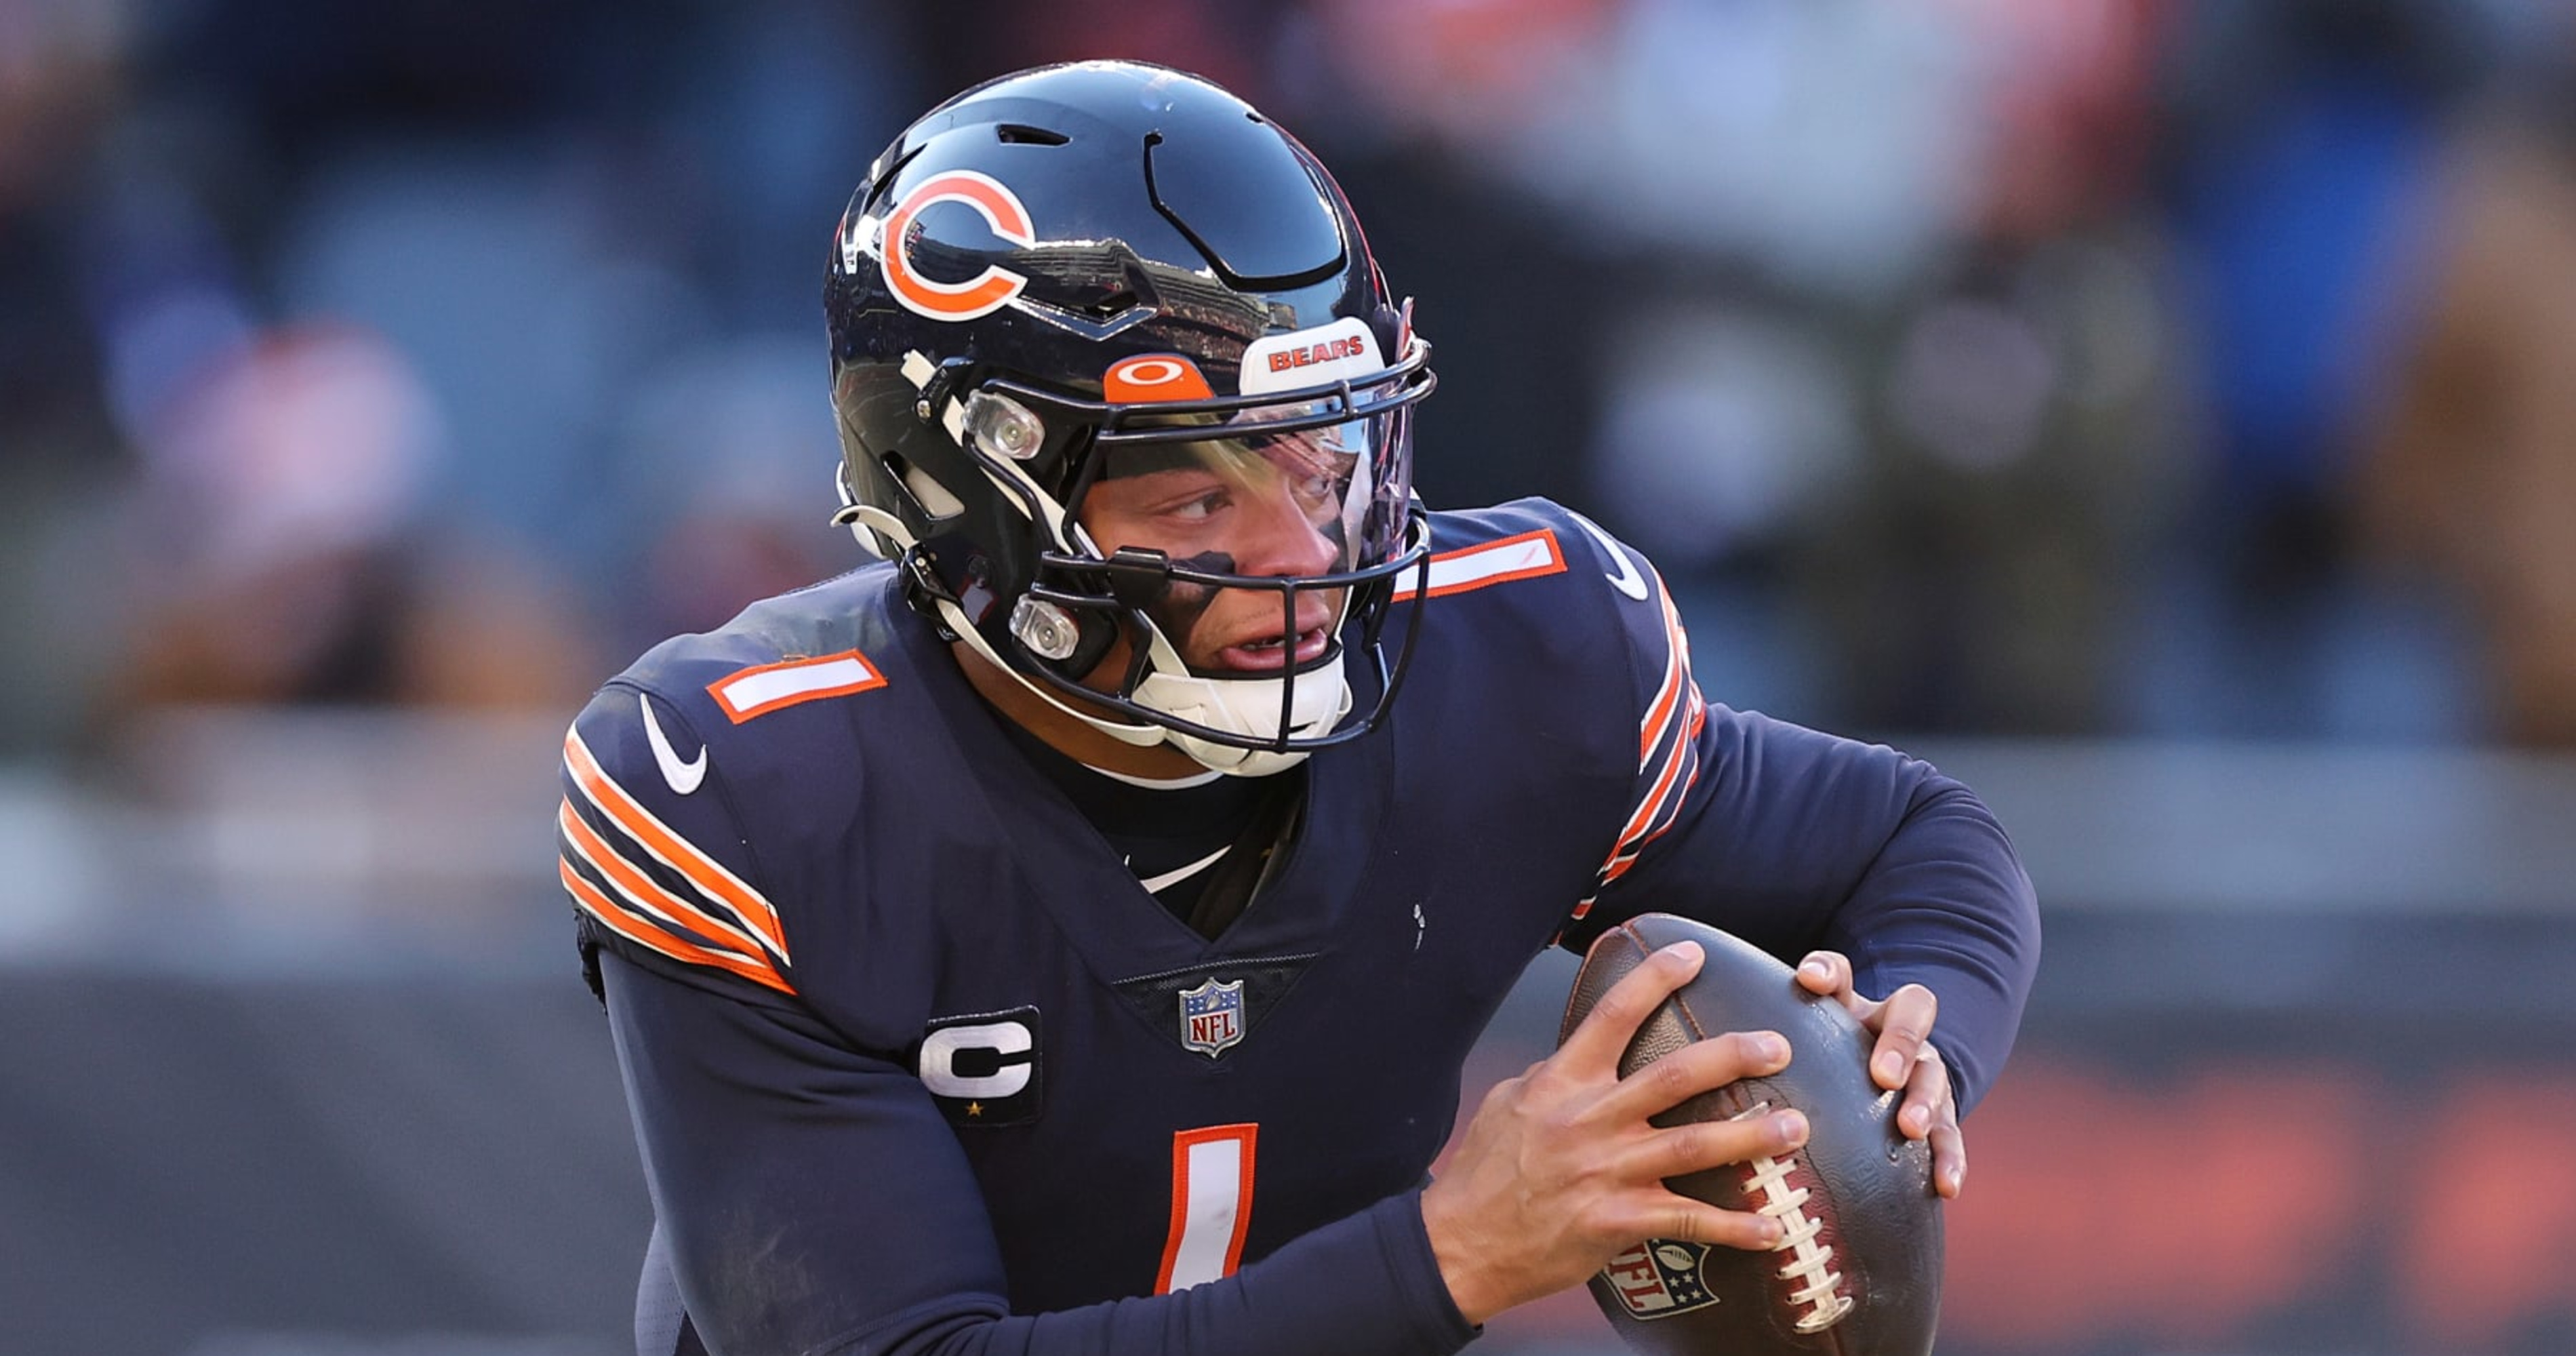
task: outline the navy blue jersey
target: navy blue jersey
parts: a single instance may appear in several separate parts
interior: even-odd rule
[[[1579,947],[1610,920],[1651,909],[1692,914],[1789,958],[1816,946],[1850,953],[1867,994],[1921,980],[1941,998],[1938,1043],[1968,1107],[2004,1062],[2036,959],[2032,894],[2000,829],[1964,788],[1905,756],[1702,702],[1673,605],[1643,561],[1561,507],[1529,502],[1434,518],[1431,580],[1408,688],[1370,736],[1312,757],[1303,819],[1248,910],[1211,941],[1161,907],[1054,783],[1036,773],[881,566],[757,604],[720,631],[667,641],[601,690],[567,736],[563,871],[602,979],[658,1219],[640,1326],[647,1356],[669,1353],[680,1307],[713,1351],[1438,1352],[1472,1337],[1444,1289],[1418,1214],[1417,1193],[1454,1120],[1463,1059],[1525,964],[1552,940]]]

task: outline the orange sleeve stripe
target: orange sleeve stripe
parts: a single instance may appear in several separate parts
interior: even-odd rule
[[[559,861],[559,873],[567,890],[586,912],[623,938],[675,959],[724,970],[782,993],[793,994],[795,989],[770,966],[729,953],[702,948],[647,922],[637,921],[574,870],[569,862]]]
[[[1595,893],[1628,873],[1645,846],[1669,831],[1678,817],[1667,817],[1697,780],[1699,773],[1696,739],[1705,724],[1704,707],[1695,699],[1683,738],[1676,745],[1652,788],[1622,831],[1611,856],[1600,871]],[[1581,919],[1595,900],[1588,897],[1577,905],[1570,918]]]
[[[1602,890],[1630,871],[1645,846],[1673,827],[1681,800],[1697,781],[1700,772],[1696,742],[1706,727],[1706,705],[1690,673],[1686,634],[1670,595],[1658,574],[1654,582],[1660,596],[1668,648],[1664,678],[1640,726],[1640,772],[1652,764],[1656,749],[1670,743],[1653,782],[1614,841],[1613,851],[1600,870],[1594,895],[1576,903],[1569,920],[1579,920],[1587,914]]]
[[[1685,686],[1695,690],[1695,682],[1690,678],[1691,668],[1687,630],[1669,593],[1662,594],[1665,627],[1671,652],[1682,673]],[[1658,574],[1656,580],[1658,589],[1662,589],[1662,582]]]
[[[672,931],[669,922],[639,910],[582,873],[582,867],[591,864],[570,855],[558,855],[559,878],[581,907],[624,936],[679,959],[740,972],[744,965],[774,972],[764,960],[718,947],[712,947]]]
[[[761,946],[735,926],[673,894],[625,858],[578,817],[568,799],[560,806],[558,824],[571,846],[630,906],[654,918],[729,943],[727,949],[758,958]]]
[[[1648,822],[1648,827],[1630,849],[1632,858],[1646,845],[1670,830],[1677,822],[1680,802],[1697,780],[1699,771],[1696,753],[1694,748],[1684,763],[1687,771],[1674,785]]]
[[[1643,771],[1669,722],[1684,671],[1676,658],[1668,657],[1665,673],[1652,705],[1641,722],[1639,770]]]
[[[564,751],[567,768],[591,804],[656,858],[686,878],[710,898],[727,907],[777,955],[785,960],[788,952],[776,912],[768,901],[721,865],[670,830],[606,775],[575,729],[567,733]]]
[[[1667,643],[1667,660],[1663,678],[1647,713],[1641,721],[1640,768],[1642,772],[1660,733],[1660,729],[1684,687],[1690,682],[1687,648],[1675,606],[1659,575],[1651,571],[1661,606]]]
[[[1653,820],[1667,793],[1673,786],[1694,745],[1684,732],[1684,737],[1676,741],[1658,773],[1654,783],[1620,833],[1617,842],[1623,845],[1637,838]]]

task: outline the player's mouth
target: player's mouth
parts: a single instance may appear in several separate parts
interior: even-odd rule
[[[1298,633],[1293,639],[1279,636],[1241,642],[1221,648],[1216,655],[1216,667],[1240,672],[1268,672],[1294,666],[1302,666],[1323,658],[1331,641],[1327,627],[1317,625]]]

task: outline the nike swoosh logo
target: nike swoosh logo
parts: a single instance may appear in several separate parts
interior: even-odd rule
[[[705,746],[699,749],[694,760],[685,762],[681,760],[659,724],[649,699],[639,693],[638,698],[648,742],[659,769],[666,782],[675,793],[684,796],[694,793],[702,784],[708,765],[708,755]]]
[[[1618,564],[1618,572],[1614,574],[1605,573],[1605,578],[1621,593],[1634,600],[1645,600],[1648,595],[1648,586],[1626,551],[1605,532],[1580,514],[1571,514],[1575,522],[1598,542]]]
[[[1150,894],[1177,883],[1212,865],[1225,855],[1229,848],[1221,847],[1198,861],[1163,874],[1140,880],[1141,886]]]

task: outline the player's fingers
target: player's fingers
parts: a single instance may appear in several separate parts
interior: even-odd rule
[[[1667,997],[1697,975],[1705,955],[1697,942],[1680,941],[1654,951],[1606,991],[1550,1060],[1583,1072],[1616,1069],[1617,1061],[1641,1025]]]
[[[1759,1158],[1786,1155],[1805,1143],[1811,1130],[1803,1113],[1787,1109],[1762,1112],[1739,1119],[1689,1122],[1659,1129],[1622,1150],[1614,1169],[1622,1177],[1649,1184]]]
[[[1828,950],[1817,950],[1809,953],[1801,960],[1796,972],[1797,981],[1810,991],[1820,995],[1833,996],[1849,989],[1851,970],[1847,959],[1841,953]]]
[[[1778,1245],[1784,1230],[1776,1220],[1749,1212],[1726,1211],[1657,1187],[1623,1195],[1602,1215],[1603,1235],[1625,1240],[1650,1239],[1719,1245],[1751,1251],[1766,1251]]]
[[[1923,1139],[1937,1122],[1945,1118],[1955,1123],[1955,1113],[1946,1066],[1936,1047],[1927,1041],[1920,1049],[1906,1087],[1906,1095],[1898,1116],[1899,1130],[1910,1138]]]
[[[1933,1156],[1933,1184],[1937,1194],[1946,1199],[1957,1199],[1963,1192],[1967,1161],[1963,1132],[1954,1120],[1944,1120],[1933,1127],[1928,1139]]]
[[[1904,1087],[1931,1033],[1937,1013],[1937,1000],[1932,991],[1920,984],[1907,984],[1889,996],[1882,1005],[1875,1024],[1878,1034],[1871,1062],[1871,1074],[1880,1087],[1893,1091]]]
[[[1816,994],[1833,998],[1846,1012],[1874,1030],[1877,1015],[1882,1005],[1857,992],[1855,986],[1855,973],[1847,957],[1836,951],[1819,950],[1810,953],[1803,959],[1795,973],[1801,986]]]
[[[1694,1096],[1743,1078],[1777,1073],[1791,1062],[1791,1047],[1779,1032],[1761,1031],[1728,1033],[1692,1043],[1659,1058],[1628,1075],[1593,1107],[1594,1115],[1601,1123],[1640,1120],[1675,1106]]]

